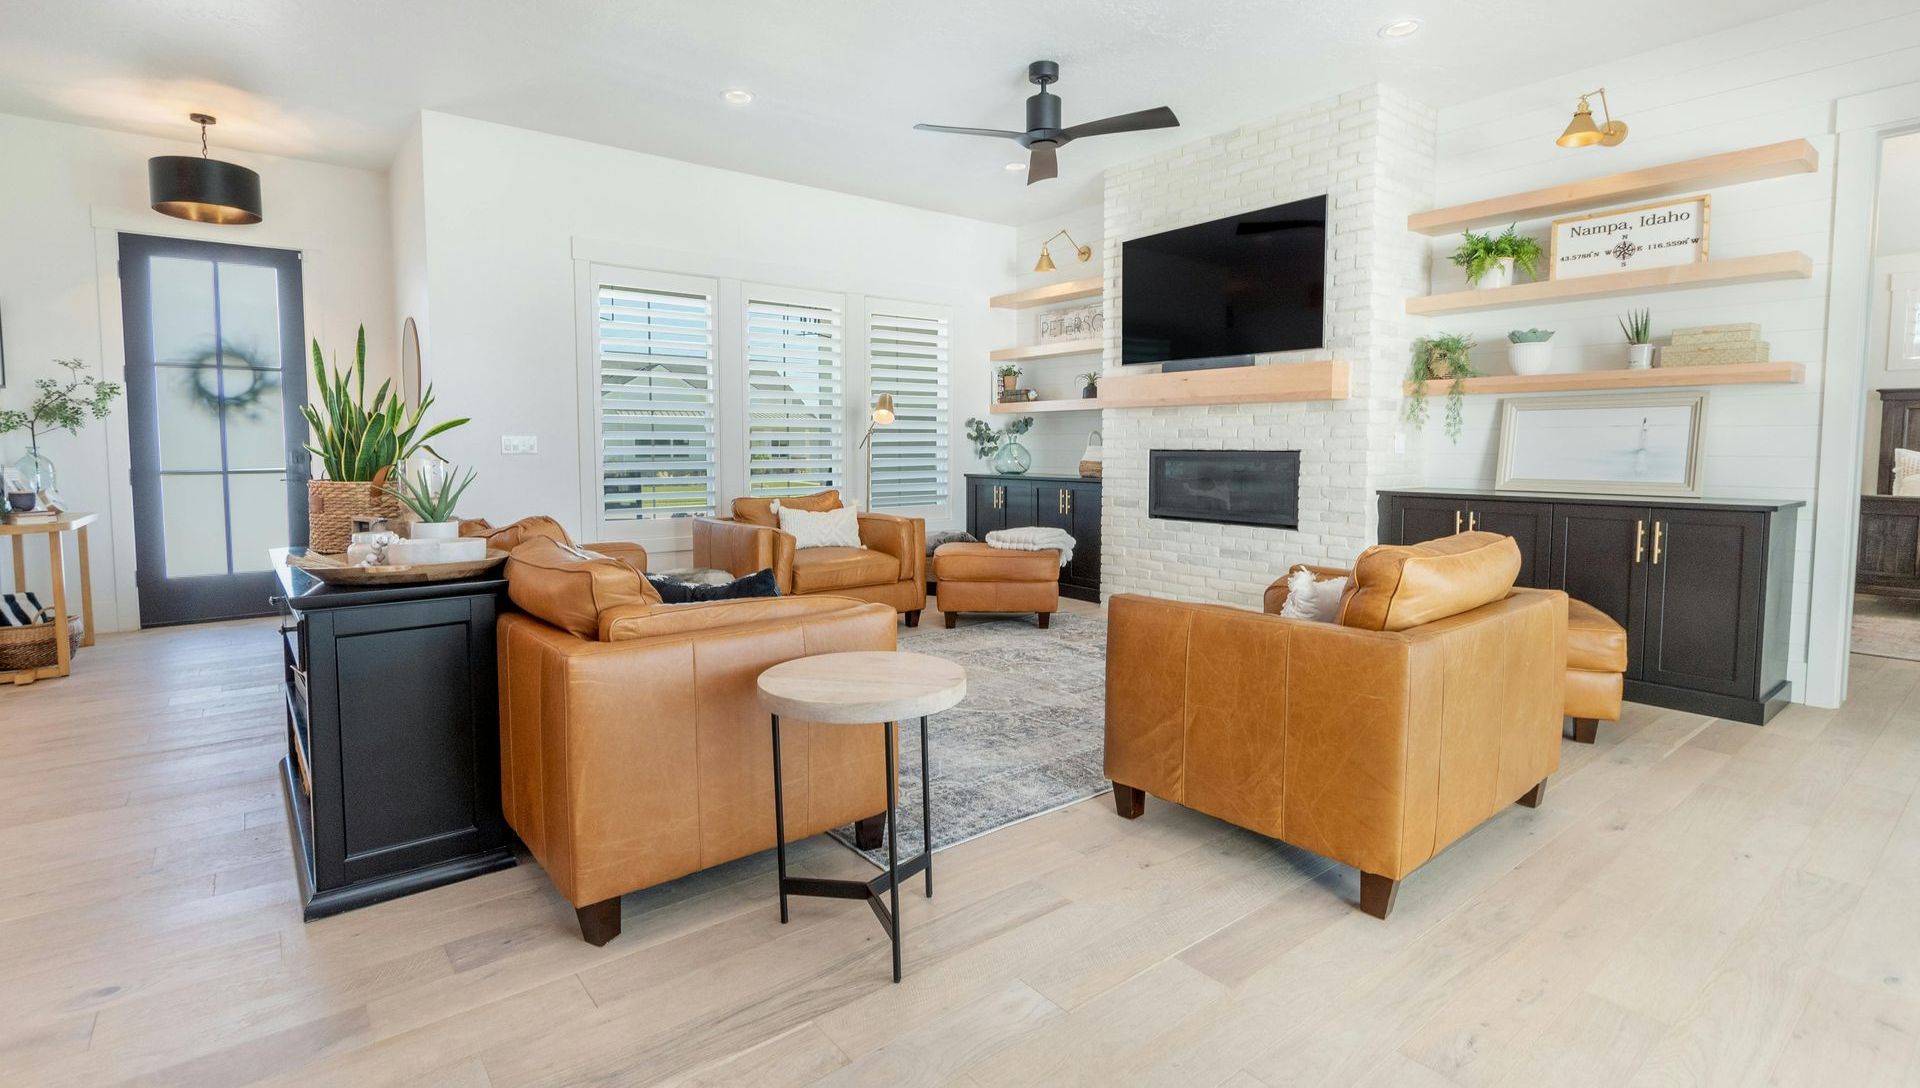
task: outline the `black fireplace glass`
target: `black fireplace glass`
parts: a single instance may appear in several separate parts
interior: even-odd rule
[[[1299,451],[1221,451],[1152,450],[1149,457],[1149,516],[1153,518],[1291,529],[1298,528]]]

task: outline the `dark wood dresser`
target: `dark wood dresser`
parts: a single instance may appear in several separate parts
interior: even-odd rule
[[[429,585],[334,589],[283,563],[285,550],[274,550],[274,560],[284,595],[274,598],[282,617],[280,635],[285,661],[288,754],[280,766],[304,915],[308,921],[515,865],[501,811],[495,617],[507,583],[500,576]]]
[[[1856,590],[1863,593],[1906,598],[1920,598],[1920,496],[1894,496],[1892,490],[1896,449],[1920,449],[1920,389],[1884,389],[1875,391],[1881,402],[1881,422],[1875,494],[1862,495],[1859,526]]]
[[[1061,573],[1059,592],[1066,597],[1095,602],[1100,600],[1101,480],[1076,476],[968,474],[966,531],[982,541],[988,531],[1041,525],[1064,529],[1075,538],[1074,556]]]
[[[1610,615],[1625,628],[1629,644],[1624,697],[1633,701],[1763,725],[1788,702],[1787,658],[1798,501],[1703,499],[1553,495],[1471,490],[1414,489],[1379,493],[1380,542],[1413,543],[1474,529],[1514,536],[1522,555],[1521,586],[1560,589]]]

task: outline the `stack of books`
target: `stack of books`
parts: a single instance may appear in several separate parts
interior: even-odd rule
[[[17,524],[44,522],[56,520],[60,515],[60,510],[51,508],[38,508],[30,511],[17,511],[11,510],[7,512],[7,519]]]
[[[1676,329],[1672,336],[1670,345],[1660,350],[1659,364],[1662,368],[1758,363],[1768,362],[1770,357],[1769,343],[1759,339],[1760,327],[1757,323],[1742,323]]]

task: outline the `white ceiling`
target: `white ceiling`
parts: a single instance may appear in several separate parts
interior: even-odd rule
[[[1439,107],[1652,44],[1670,42],[1801,6],[1805,0],[1618,0],[1600,7],[1578,0],[891,0],[0,0],[0,111],[191,139],[185,113],[202,109],[221,117],[212,139],[221,145],[384,170],[419,109],[439,110],[978,218],[1023,224],[1096,199],[1102,169],[1379,78]],[[1060,178],[1031,187],[1002,166],[1025,156],[1011,141],[913,132],[913,122],[1023,129],[1024,65],[1039,57],[1059,61],[1066,124],[1167,104],[1183,119],[1181,129],[1086,139],[1060,151]],[[1404,40],[1379,39],[1378,26],[1409,15],[1425,20],[1424,31]],[[758,98],[746,108],[722,103],[720,90],[749,87]]]

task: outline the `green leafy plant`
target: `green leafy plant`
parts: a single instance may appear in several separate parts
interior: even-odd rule
[[[1034,424],[1031,416],[1010,421],[1002,431],[977,418],[968,418],[966,436],[973,445],[976,456],[984,460],[992,457],[1008,438],[1027,433]]]
[[[304,448],[321,459],[326,478],[335,481],[380,481],[393,466],[423,450],[438,455],[427,442],[469,421],[465,416],[421,430],[423,418],[435,399],[430,385],[422,394],[419,405],[409,413],[398,394],[391,394],[390,381],[381,384],[371,404],[365,399],[365,326],[358,332],[354,365],[350,370],[336,370],[330,375],[316,338],[312,347],[315,394],[302,409],[315,440]]]
[[[1097,386],[1102,376],[1101,372],[1096,371],[1079,374],[1079,379],[1084,385]]]
[[[1009,363],[998,366],[995,371],[1004,382],[1010,384],[1018,379],[1023,371],[1019,365]]]
[[[1517,232],[1515,225],[1511,225],[1499,234],[1464,231],[1461,244],[1451,257],[1452,263],[1464,269],[1468,285],[1475,285],[1503,259],[1512,259],[1516,268],[1535,278],[1542,249],[1535,239]]]
[[[0,410],[0,435],[25,428],[29,435],[29,448],[37,453],[40,436],[60,429],[76,435],[88,418],[103,419],[110,413],[112,404],[123,392],[120,383],[100,381],[85,372],[86,366],[79,358],[54,361],[71,374],[65,383],[55,378],[41,378],[35,382],[39,394],[26,410]]]
[[[1625,335],[1627,343],[1631,345],[1645,345],[1651,342],[1650,333],[1651,327],[1650,310],[1643,309],[1636,311],[1631,311],[1616,320]]]
[[[475,478],[474,469],[468,468],[464,477],[459,479],[455,466],[448,465],[443,473],[436,473],[437,480],[424,479],[420,474],[405,472],[399,474],[399,484],[387,488],[388,492],[423,522],[438,523],[454,520],[456,504]]]
[[[1420,338],[1413,343],[1405,417],[1416,429],[1424,426],[1428,418],[1425,382],[1450,379],[1444,432],[1456,442],[1463,426],[1464,379],[1477,375],[1470,362],[1470,353],[1475,340],[1470,336],[1449,334]]]
[[[1549,341],[1554,334],[1554,330],[1545,330],[1534,328],[1530,328],[1526,330],[1514,330],[1508,333],[1508,340],[1513,343],[1535,343]]]

